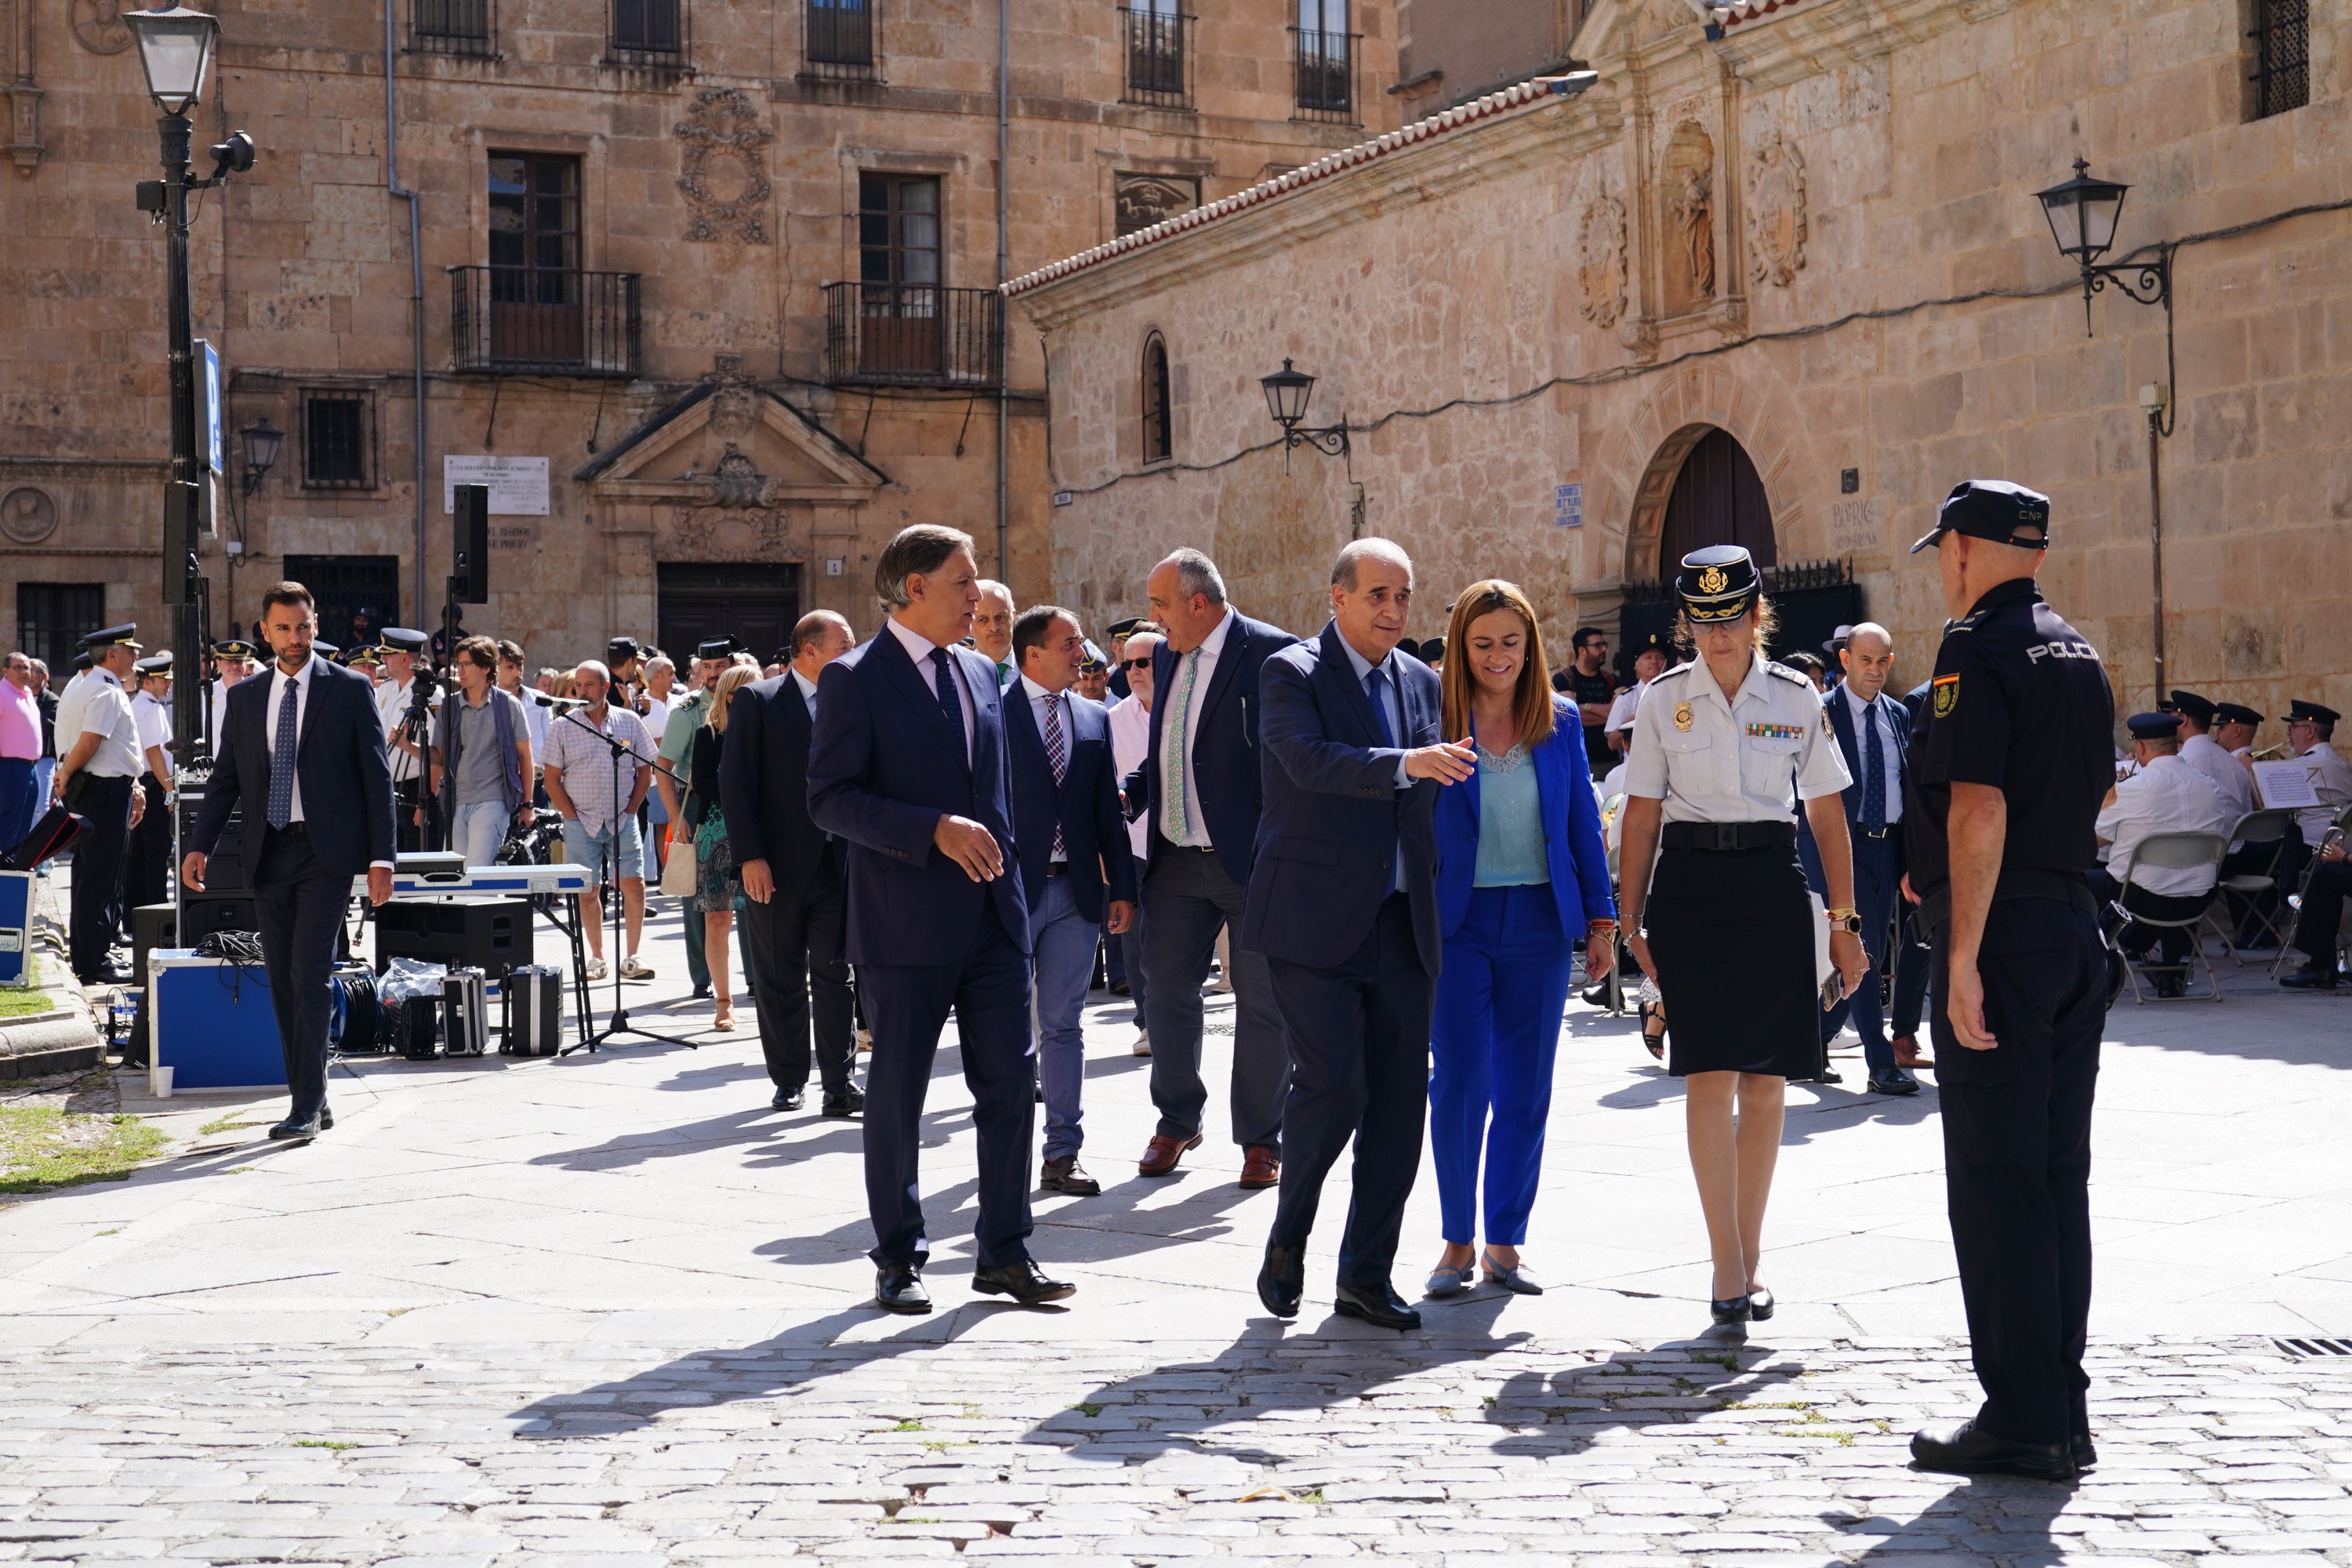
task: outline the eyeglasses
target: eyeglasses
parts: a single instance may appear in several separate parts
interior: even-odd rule
[[[1124,659],[1119,662],[1118,668],[1123,670],[1132,671],[1150,668],[1152,661],[1151,656],[1147,655],[1139,658]]]

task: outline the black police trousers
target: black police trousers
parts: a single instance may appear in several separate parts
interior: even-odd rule
[[[2016,1442],[2059,1443],[2089,1431],[2084,1356],[2093,1275],[2087,1195],[2091,1122],[2109,974],[2093,912],[2051,899],[2017,899],[1992,904],[1978,956],[1986,1027],[1999,1044],[1987,1052],[1960,1046],[1948,1016],[1949,925],[1938,927],[1933,946],[1931,1020],[1946,1151],[1948,1203],[1976,1373],[1987,1396],[1976,1420],[1984,1431]]]

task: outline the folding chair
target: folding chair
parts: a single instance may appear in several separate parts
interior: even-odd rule
[[[2352,838],[2352,805],[2340,811],[2319,846],[2314,846],[2294,891],[2283,897],[2280,904],[2288,918],[2280,929],[2280,953],[2273,967],[2273,977],[2284,968],[2292,951],[2299,930],[2303,901],[2321,860],[2321,853],[2329,842]],[[2352,921],[2339,929],[2337,950],[2342,952],[2352,936]],[[2315,963],[2334,963],[2335,955],[2306,954]]]
[[[2279,920],[2286,903],[2283,896],[2276,898],[2268,914],[2261,910],[2263,896],[2279,892],[2275,873],[2295,813],[2283,808],[2253,810],[2242,816],[2230,832],[2229,841],[2251,851],[2268,846],[2270,853],[2262,871],[2222,876],[2219,885],[2222,893],[2243,900],[2249,917],[2283,949],[2284,933]],[[2235,940],[2235,912],[2227,895],[2209,908],[2206,919],[2234,963],[2242,968],[2245,963]]]
[[[2108,909],[2124,922],[2113,934],[2119,952],[2124,933],[2132,924],[2157,931],[2180,930],[2189,936],[2189,960],[2181,963],[2149,963],[2125,953],[2130,987],[2137,1005],[2149,1001],[2140,984],[2143,972],[2179,972],[2183,981],[2184,996],[2168,999],[2222,1000],[2217,975],[2196,934],[2219,895],[2218,868],[2228,851],[2229,837],[2221,833],[2195,831],[2153,833],[2138,842],[2124,867],[2114,873],[2123,889]],[[2207,892],[2195,912],[2182,918],[2162,918],[2126,907],[2133,869],[2142,867],[2161,869],[2214,868],[2218,877],[2214,887]],[[2201,998],[2187,995],[2187,984],[2200,964],[2208,976],[2209,994]]]

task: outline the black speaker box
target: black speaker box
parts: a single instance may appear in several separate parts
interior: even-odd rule
[[[253,899],[249,891],[224,891],[214,887],[208,875],[205,892],[183,891],[186,914],[171,945],[193,949],[207,936],[224,931],[257,931],[258,924]]]
[[[394,957],[478,968],[487,974],[503,975],[513,968],[532,963],[532,911],[529,900],[458,898],[444,902],[391,901],[374,911],[376,937],[375,968],[380,975]]]
[[[214,853],[208,857],[205,880],[207,894],[247,891],[252,886],[241,858],[242,829],[241,810],[232,813]],[[177,842],[182,845],[193,843],[195,820],[204,800],[202,784],[189,784],[176,791]]]
[[[463,604],[486,604],[488,599],[488,489],[487,486],[459,485],[455,487],[455,521],[456,598]]]

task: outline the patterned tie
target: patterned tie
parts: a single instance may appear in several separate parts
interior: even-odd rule
[[[1189,845],[1193,833],[1185,785],[1185,749],[1188,722],[1201,651],[1197,647],[1183,657],[1183,668],[1166,722],[1163,742],[1164,799],[1163,831],[1172,843]]]
[[[1864,706],[1862,718],[1866,738],[1864,761],[1864,774],[1861,822],[1864,831],[1873,835],[1883,834],[1886,826],[1886,807],[1884,756],[1874,701]]]
[[[1384,666],[1373,668],[1365,677],[1365,687],[1372,707],[1381,744],[1385,747],[1396,745],[1394,733],[1390,722],[1385,699],[1387,682]]]
[[[1045,743],[1049,763],[1058,790],[1066,781],[1066,747],[1060,714],[1062,698],[1058,693],[1048,697],[1046,703]],[[1051,853],[1054,858],[1066,858],[1063,831],[1057,815]]]
[[[290,824],[293,801],[297,744],[297,710],[299,689],[299,679],[288,679],[278,713],[267,804],[267,824],[281,830]]]
[[[955,688],[952,668],[947,649],[935,647],[929,657],[935,674],[934,682],[935,693],[949,723],[952,734],[959,739],[964,739],[964,722],[962,710]]]

